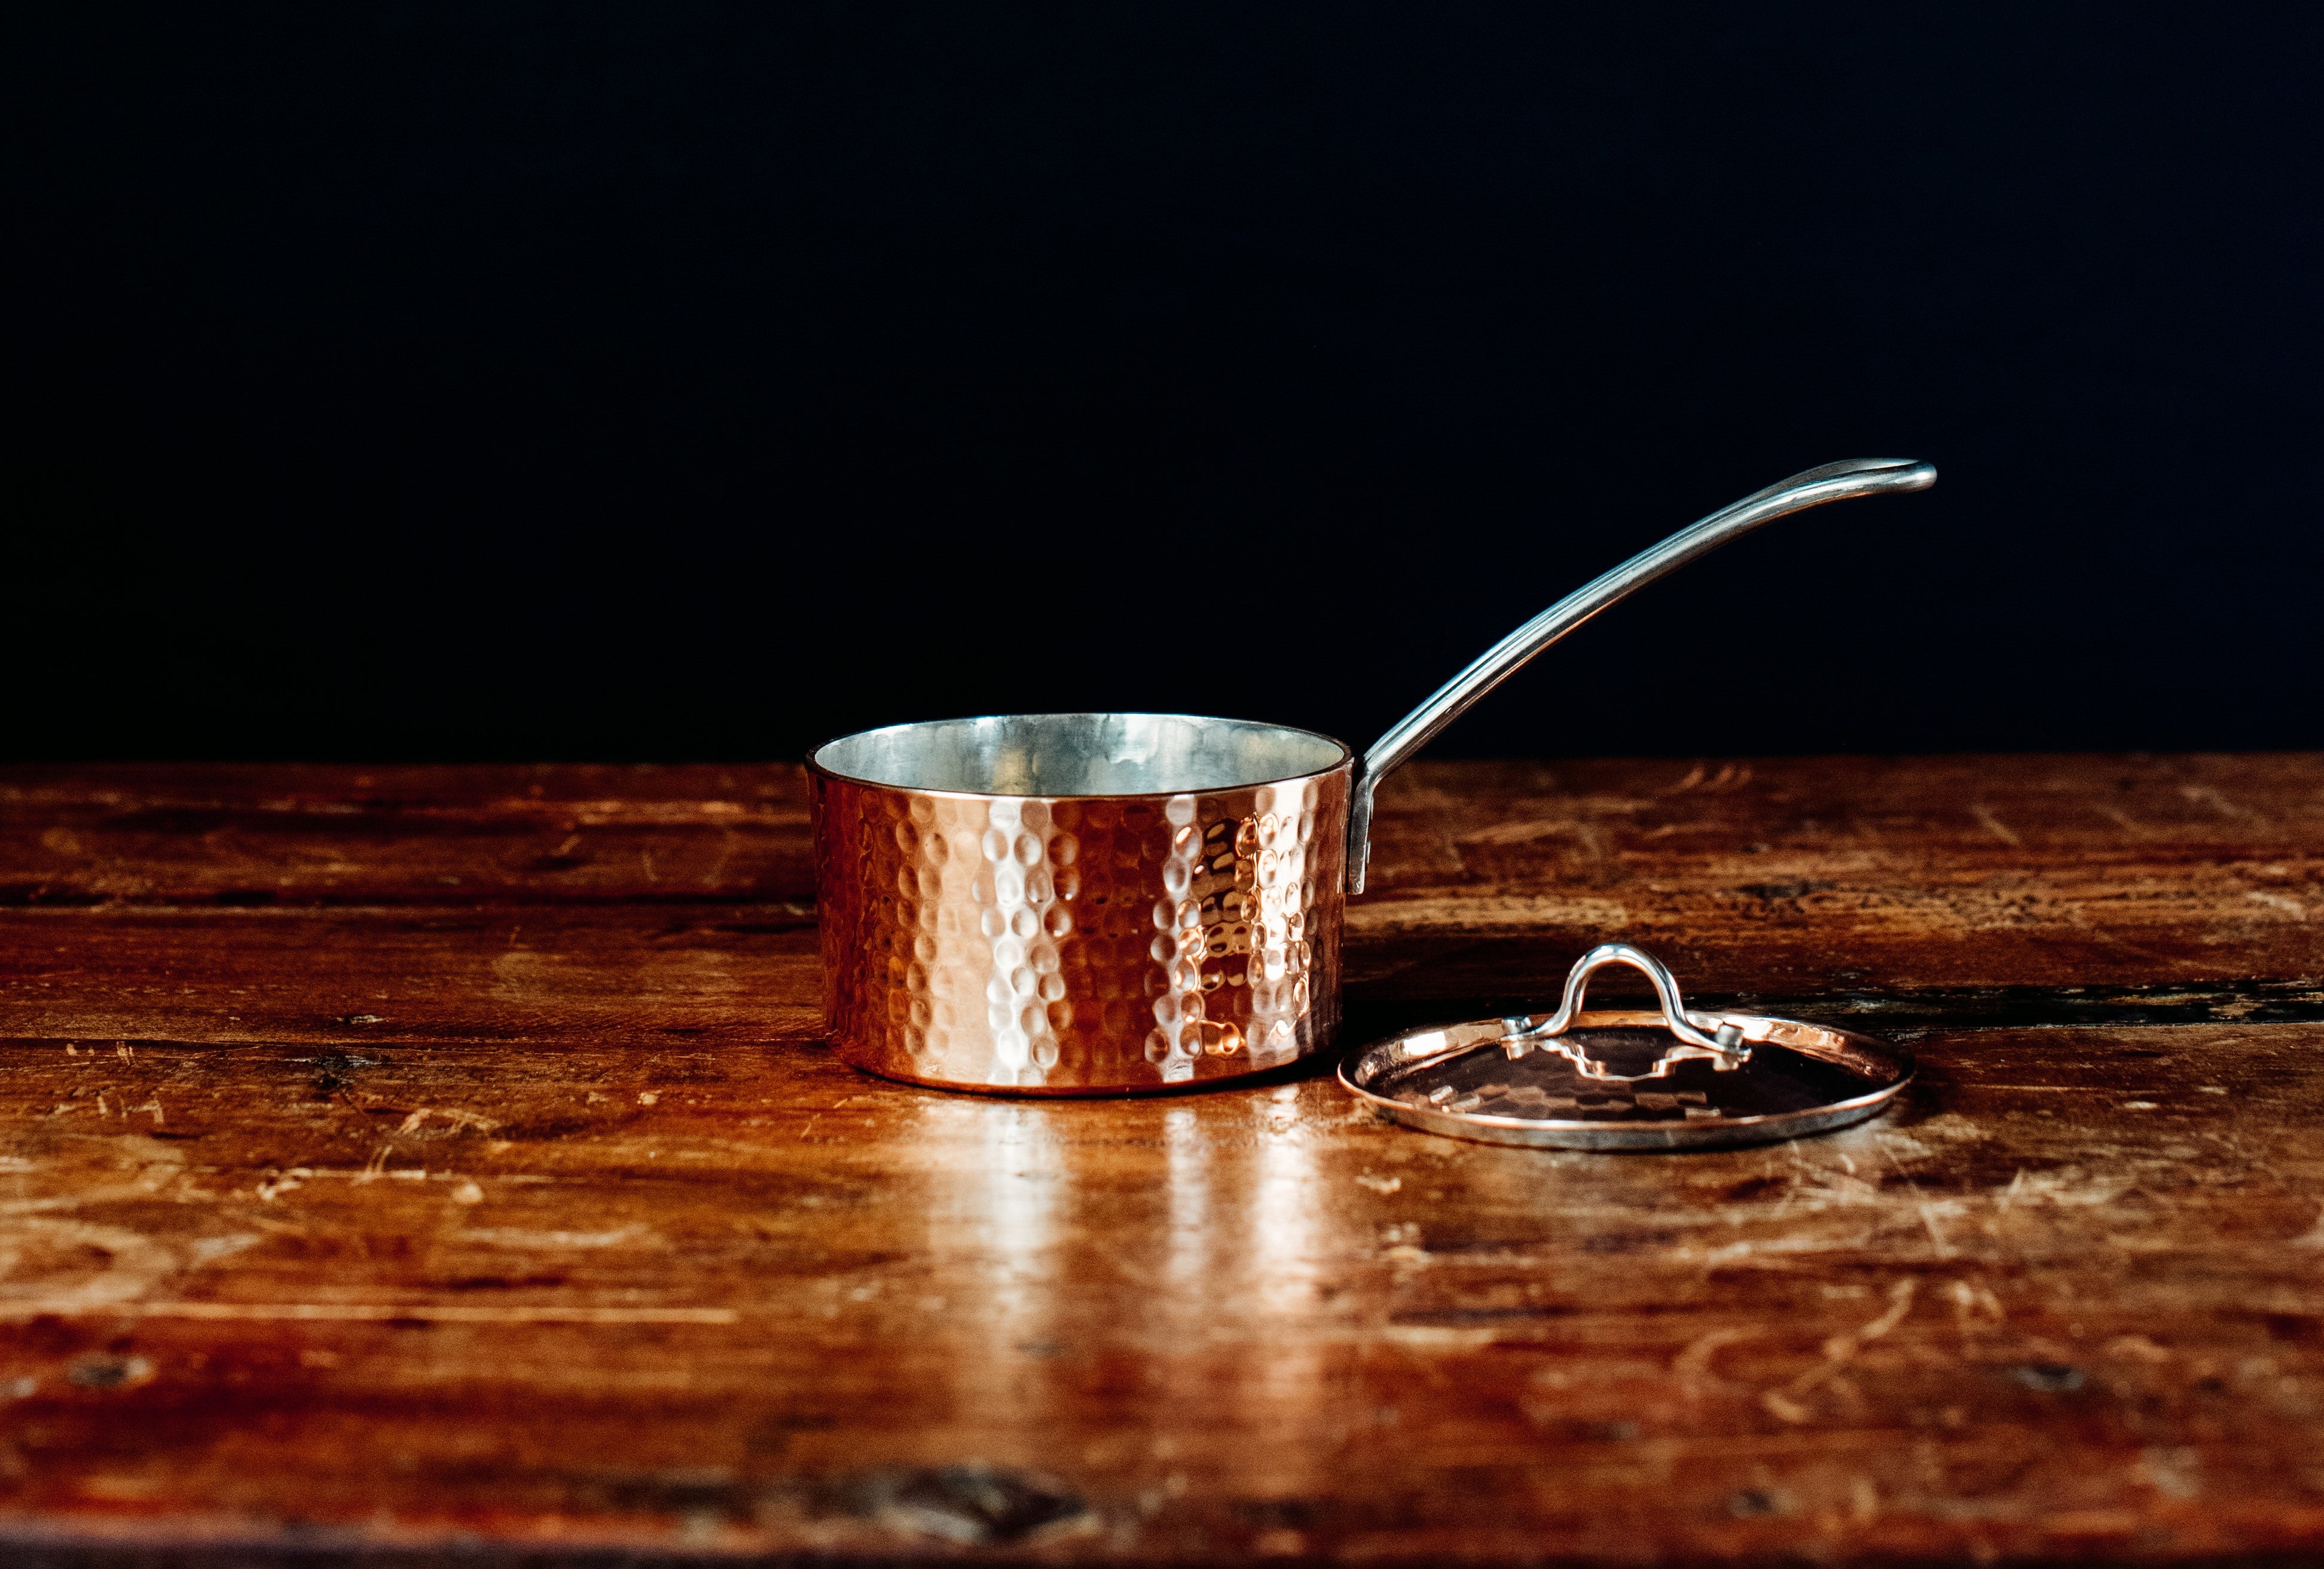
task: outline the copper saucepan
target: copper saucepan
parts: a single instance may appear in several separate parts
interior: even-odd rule
[[[1031,1095],[1097,1095],[1157,1090],[1268,1069],[1331,1045],[1340,1019],[1340,946],[1345,895],[1362,892],[1374,788],[1446,724],[1544,648],[1634,590],[1761,523],[1826,502],[1932,485],[1933,467],[1907,460],[1856,460],[1823,465],[1760,491],[1686,528],[1576,592],[1502,640],[1359,756],[1340,741],[1306,730],[1239,720],[1135,713],[1005,715],[909,723],[861,732],[821,745],[809,757],[827,1029],[843,1060],[878,1075],[948,1088]]]

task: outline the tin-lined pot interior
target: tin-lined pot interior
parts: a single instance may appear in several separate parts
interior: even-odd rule
[[[1351,755],[1342,744],[1314,732],[1248,721],[1195,716],[1126,713],[1068,713],[987,716],[904,724],[854,734],[825,744],[813,755],[816,766],[844,778],[899,788],[990,794],[1062,797],[1168,794],[1241,788],[1320,773],[1337,766]]]

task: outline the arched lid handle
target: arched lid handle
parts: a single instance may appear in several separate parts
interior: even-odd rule
[[[1731,1071],[1747,1064],[1752,1053],[1738,1027],[1709,1015],[1691,1015],[1683,1006],[1676,981],[1665,966],[1645,950],[1617,941],[1596,947],[1577,961],[1567,977],[1561,1006],[1555,1014],[1537,1022],[1523,1017],[1506,1020],[1508,1031],[1500,1042],[1509,1060],[1517,1060],[1537,1047],[1566,1056],[1581,1077],[1605,1082],[1629,1082],[1666,1077],[1679,1061],[1708,1059],[1718,1071]],[[1642,1073],[1618,1075],[1586,1052],[1578,1042],[1561,1039],[1581,1017],[1588,981],[1597,970],[1612,964],[1625,964],[1644,973],[1655,989],[1666,1025],[1677,1042]]]

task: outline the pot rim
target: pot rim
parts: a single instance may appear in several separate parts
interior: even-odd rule
[[[877,726],[829,738],[808,749],[804,761],[808,774],[851,785],[928,798],[980,801],[1108,802],[1167,800],[1183,795],[1204,795],[1266,788],[1323,776],[1351,768],[1358,754],[1336,737],[1302,727],[1210,715],[1130,711],[1065,711],[1041,713],[971,714]],[[988,719],[1068,719],[1080,717],[1171,720],[1243,725],[1305,736],[1323,742],[1336,749],[1340,757],[1328,766],[1235,784],[1177,790],[1064,794],[964,791],[897,784],[840,772],[818,762],[819,754],[838,743],[876,734]]]

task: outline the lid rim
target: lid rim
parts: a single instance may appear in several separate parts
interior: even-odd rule
[[[1397,1063],[1391,1056],[1396,1047],[1414,1036],[1503,1023],[1494,1019],[1417,1026],[1357,1048],[1344,1056],[1336,1071],[1341,1087],[1395,1123],[1430,1133],[1508,1146],[1646,1152],[1711,1148],[1767,1142],[1831,1131],[1869,1117],[1897,1098],[1916,1077],[1917,1065],[1909,1052],[1879,1039],[1840,1027],[1735,1012],[1721,1012],[1710,1016],[1750,1030],[1772,1026],[1812,1030],[1836,1036],[1894,1072],[1888,1080],[1840,1100],[1784,1110],[1713,1118],[1628,1121],[1536,1118],[1415,1105],[1379,1093],[1370,1084],[1397,1068],[1425,1073],[1498,1044],[1489,1037],[1415,1062]],[[1772,1051],[1834,1067],[1841,1065],[1780,1041],[1755,1041],[1754,1053]],[[1731,1071],[1749,1074],[1748,1065]]]

